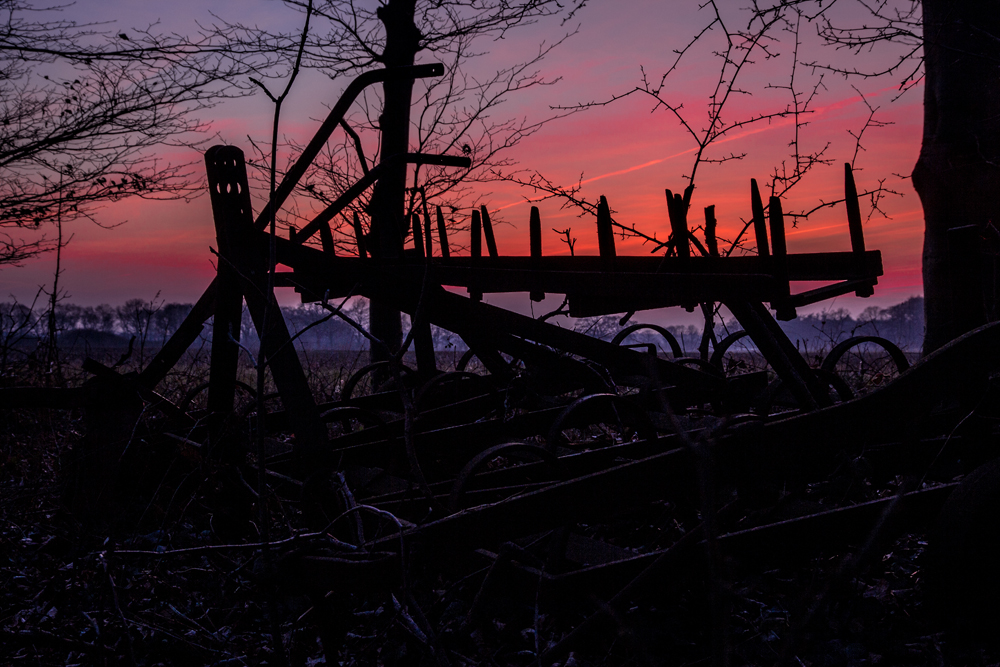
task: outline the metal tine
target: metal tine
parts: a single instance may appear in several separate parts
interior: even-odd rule
[[[796,318],[795,309],[789,306],[787,302],[790,292],[789,278],[787,262],[787,251],[784,226],[783,213],[780,198],[772,196],[769,201],[769,214],[771,241],[773,246],[772,274],[776,282],[777,298],[771,303],[776,312],[777,319],[785,321]]]
[[[425,255],[429,260],[433,255],[433,245],[432,224],[428,209],[428,206],[425,192],[421,187],[421,192],[422,208],[424,217],[424,221]]]
[[[412,234],[414,249],[418,257],[423,258],[425,257],[424,241],[423,237],[422,222],[419,214],[413,213],[411,217],[412,223]]]
[[[445,220],[443,214],[441,206],[436,206],[436,213],[438,229],[439,242],[442,258],[447,259],[450,257],[450,251]]]
[[[360,259],[365,259],[368,257],[366,248],[365,237],[358,213],[354,211],[353,216],[353,226],[357,247],[358,255]]]
[[[704,208],[705,218],[705,238],[707,249],[707,255],[714,257],[719,257],[718,241],[716,233],[717,225],[717,221],[715,215],[715,204]]]
[[[865,258],[865,243],[858,195],[852,167],[850,163],[845,163],[845,199],[852,250],[857,259],[859,273],[863,273]],[[867,285],[858,288],[854,293],[859,297],[868,297],[873,295],[874,291],[872,285]]]
[[[482,219],[479,210],[472,210],[471,230],[470,251],[473,266],[480,264],[480,260],[482,256]],[[481,301],[483,296],[482,292],[471,287],[469,289],[470,298],[476,301]]]
[[[538,261],[542,256],[542,246],[540,213],[538,207],[532,206],[530,210],[529,227],[529,235],[530,255],[532,259],[532,266],[537,267]],[[532,290],[529,295],[530,300],[536,302],[544,301],[545,293],[537,290]]]
[[[474,261],[482,257],[482,219],[479,211],[473,210],[472,212],[471,225],[470,254]]]
[[[433,235],[432,224],[430,216],[425,212],[424,219],[425,256],[429,259],[433,256]]]
[[[751,199],[752,217],[758,251],[758,255],[762,257],[766,257],[770,256],[767,228],[761,196],[756,179],[751,179]]]
[[[845,198],[852,249],[854,253],[865,253],[865,245],[859,201],[851,163],[845,163]]]
[[[429,259],[434,256],[434,231],[431,225],[431,215],[427,210],[427,201],[425,198],[424,203],[424,246],[425,250],[424,255]]]
[[[613,269],[616,253],[613,226],[609,205],[605,196],[601,194],[597,209],[597,228],[599,248],[599,253],[604,261],[605,270]]]
[[[665,190],[668,207],[668,213],[671,226],[673,243],[676,253],[679,258],[686,258],[690,257],[690,251],[687,226],[686,221],[686,213],[684,201],[680,194],[673,194],[669,188]]]
[[[320,226],[320,235],[322,247],[324,252],[332,256],[336,256],[336,251],[331,228],[328,222]]]
[[[485,205],[480,207],[482,220],[482,227],[486,242],[488,254],[492,258],[498,257],[498,252],[493,229],[488,211]]]

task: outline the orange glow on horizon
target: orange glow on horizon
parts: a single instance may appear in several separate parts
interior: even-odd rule
[[[697,145],[668,111],[654,111],[651,99],[637,96],[562,118],[524,140],[511,157],[557,183],[570,186],[580,183],[588,202],[606,194],[616,220],[664,241],[670,233],[663,190],[683,191]],[[170,301],[194,301],[213,275],[214,226],[207,196],[190,203],[126,200],[107,207],[100,217],[106,222],[130,221],[111,231],[82,223],[64,255],[65,277],[81,303],[120,302],[133,297],[149,298],[158,291]],[[665,21],[635,22],[636,12],[649,12],[652,5],[590,8],[580,32],[544,65],[565,81],[511,101],[510,117],[547,115],[549,105],[604,99],[636,85],[639,64],[670,62],[672,52],[702,19],[696,8]],[[864,94],[870,105],[884,107],[879,117],[896,124],[867,131],[856,161],[859,190],[872,189],[885,177],[884,187],[903,193],[903,198],[889,196],[881,202],[890,219],[874,214],[865,224],[866,246],[883,252],[885,274],[876,288],[876,299],[892,302],[921,292],[920,261],[923,227],[919,201],[908,180],[892,176],[909,173],[918,156],[922,116],[919,86],[900,102],[888,103],[898,89],[882,84]],[[756,178],[766,199],[772,171],[788,161],[795,122],[789,118],[777,118],[744,127],[714,141],[705,156],[712,160],[746,153],[742,160],[699,166],[688,224],[694,228],[703,222],[703,208],[714,204],[720,239],[733,239],[750,214],[749,178]],[[803,153],[824,149],[831,166],[818,166],[782,200],[784,211],[802,211],[843,196],[843,163],[854,160],[855,138],[869,113],[860,96],[846,82],[832,81],[816,102],[800,137]],[[539,194],[502,183],[486,183],[481,188],[494,221],[501,254],[528,255],[528,206],[537,205],[541,210],[544,254],[570,254],[556,230],[572,229],[577,254],[597,254],[595,222],[552,199],[539,201]],[[281,137],[303,143],[309,139],[346,83],[320,76],[300,78],[282,113]],[[263,95],[219,105],[211,122],[212,142],[239,145],[251,160],[256,156],[247,136],[269,136],[273,106]],[[790,252],[815,252],[850,248],[843,204],[817,212],[787,231]],[[665,94],[683,103],[686,116],[698,130],[705,117],[705,95],[717,73],[704,53],[685,61]],[[52,257],[43,257],[20,269],[3,268],[4,285],[21,296],[51,279]],[[782,92],[768,89],[757,96],[735,97],[727,109],[727,120],[783,108]],[[525,45],[512,38],[491,45],[497,58],[520,57]],[[618,236],[616,242],[618,254],[648,255],[650,244]],[[192,162],[196,174],[202,169],[199,154],[172,148],[171,160]],[[337,233],[349,239],[354,235],[346,226]],[[456,232],[453,245],[468,245]]]

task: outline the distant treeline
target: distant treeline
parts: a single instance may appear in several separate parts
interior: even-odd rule
[[[828,347],[851,336],[873,335],[885,338],[895,343],[905,351],[919,352],[923,342],[925,326],[924,321],[924,297],[915,296],[893,306],[883,308],[872,306],[866,309],[855,319],[846,309],[829,310],[780,323],[781,327],[793,342],[801,348],[814,349],[818,347]]]
[[[791,321],[778,323],[792,342],[804,353],[814,350],[828,349],[839,342],[853,336],[868,335],[880,336],[894,342],[905,351],[920,352],[924,334],[924,298],[917,295],[891,307],[883,308],[873,306],[866,309],[856,318],[848,310],[841,308],[803,316]],[[618,316],[605,316],[578,320],[573,328],[605,340],[611,340],[620,329]],[[702,338],[703,326],[664,326],[677,340],[684,352],[690,355],[696,353]],[[649,330],[635,332],[626,343],[653,343],[663,347],[659,334]],[[725,325],[716,324],[715,333],[718,340],[740,329],[735,319]],[[643,322],[641,312],[631,322]]]
[[[134,336],[136,347],[148,349],[160,347],[173,335],[193,308],[192,304],[170,303],[132,299],[121,305],[82,306],[70,303],[61,303],[56,306],[54,323],[59,346],[63,348],[90,347],[125,347]],[[305,347],[313,349],[348,349],[360,346],[362,339],[359,333],[342,319],[333,316],[318,305],[305,304],[280,309],[292,333],[302,332],[297,340]],[[50,323],[47,309],[16,302],[0,303],[0,343],[29,345],[33,341],[46,339],[49,335]],[[249,313],[244,310],[239,340],[249,345],[256,345],[257,337]],[[345,310],[363,324],[367,321],[366,306],[359,302],[350,306]],[[211,341],[212,328],[206,324],[201,335]]]
[[[192,304],[166,303],[155,300],[132,299],[121,305],[82,306],[70,303],[56,305],[54,322],[59,347],[66,348],[124,347],[134,337],[138,348],[150,349],[161,347],[179,327],[192,308]],[[884,337],[913,352],[919,351],[924,334],[923,297],[913,297],[888,308],[870,307],[855,318],[845,309],[829,310],[780,323],[787,336],[804,352],[826,348],[853,335],[876,335]],[[289,329],[302,347],[317,350],[356,349],[365,345],[362,336],[347,323],[315,303],[281,308]],[[26,344],[45,339],[49,334],[50,322],[47,309],[15,302],[0,303],[0,345]],[[576,320],[570,327],[608,341],[620,330],[618,315]],[[689,325],[666,327],[677,339],[686,353],[697,351],[703,328]],[[345,313],[362,326],[367,325],[367,303],[359,298],[345,308]],[[435,329],[435,345],[438,349],[461,348],[465,346],[457,336]],[[239,339],[247,345],[254,347],[258,339],[249,315],[245,310]],[[632,335],[630,342],[656,342],[658,335],[647,331]],[[728,327],[716,326],[716,335],[720,338],[739,327],[733,321]],[[212,327],[206,325],[201,335],[211,340]]]

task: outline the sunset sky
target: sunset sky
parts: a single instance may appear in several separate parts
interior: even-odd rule
[[[869,305],[889,305],[921,292],[920,257],[923,225],[920,203],[907,178],[918,156],[922,120],[920,83],[896,100],[901,76],[863,80],[826,74],[799,139],[805,152],[822,149],[833,164],[816,168],[783,201],[785,211],[803,210],[843,195],[843,163],[853,160],[855,139],[870,113],[852,83],[878,111],[875,119],[893,124],[866,130],[856,162],[859,191],[883,184],[903,194],[883,200],[884,217],[876,213],[865,225],[867,247],[883,252],[885,273],[872,300],[845,297],[819,307],[845,307],[857,312]],[[640,94],[555,121],[525,141],[509,157],[559,183],[572,186],[581,177],[588,200],[606,194],[618,220],[664,239],[669,232],[663,188],[682,191],[697,147],[672,114]],[[475,67],[478,72],[510,63],[579,24],[579,32],[548,57],[541,67],[550,77],[562,77],[558,84],[513,96],[495,115],[539,119],[553,113],[549,107],[604,100],[638,86],[642,68],[656,81],[675,59],[674,49],[682,48],[712,18],[694,2],[615,2],[595,0],[564,27],[554,20],[511,32],[505,40],[479,44],[487,53]],[[110,230],[80,222],[64,255],[64,282],[73,301],[80,304],[119,303],[135,297],[187,302],[196,300],[214,274],[209,247],[216,245],[208,196],[190,203],[129,200],[105,207],[99,215],[104,224],[125,223]],[[689,221],[699,223],[705,206],[715,204],[720,236],[732,236],[749,214],[749,179],[765,184],[775,167],[788,160],[795,127],[789,119],[747,126],[708,150],[708,158],[747,153],[745,160],[700,165]],[[706,34],[669,77],[663,96],[684,106],[683,112],[696,128],[702,127],[707,111],[707,97],[718,77],[719,61],[711,53],[721,47],[723,35],[717,30]],[[785,41],[773,47],[780,56],[767,61],[761,58],[740,77],[739,86],[751,94],[736,96],[725,118],[732,120],[781,110],[789,100],[789,91],[771,86],[788,86],[793,36],[784,33]],[[83,0],[67,13],[86,11],[89,19],[118,19],[115,30],[162,20],[165,30],[191,31],[195,22],[212,20],[199,1],[181,0],[165,3]],[[347,83],[309,72],[298,81],[285,105],[283,136],[306,142]],[[223,141],[249,150],[247,134],[260,139],[269,133],[271,103],[261,95],[227,103],[201,114]],[[488,189],[489,208],[507,223],[497,229],[500,254],[527,254],[528,191],[499,186]],[[850,249],[843,205],[811,216],[787,234],[790,253]],[[572,228],[579,254],[597,254],[595,223],[551,201],[540,203],[545,254],[568,253],[552,229]],[[232,0],[213,3],[213,11],[223,18],[293,28],[300,19],[277,1]],[[24,301],[41,285],[50,283],[55,258],[49,254],[17,268],[0,268],[0,288]],[[800,61],[846,62],[873,68],[893,54],[888,52],[856,56],[817,47],[814,26],[803,22]],[[796,72],[796,87],[808,96],[821,74],[800,64]],[[649,248],[618,239],[618,254],[646,254]],[[725,16],[735,24],[746,15],[734,10]],[[197,161],[201,156],[193,153],[170,158]]]

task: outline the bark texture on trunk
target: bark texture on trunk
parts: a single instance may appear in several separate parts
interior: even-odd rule
[[[924,126],[920,156],[911,177],[924,209],[925,227],[923,258],[926,333],[924,343],[925,354],[979,325],[1000,319],[996,260],[1000,246],[1000,118],[1000,14],[994,0],[923,0],[925,77]]]
[[[402,255],[404,231],[404,211],[407,165],[399,164],[381,176],[374,187],[369,210],[372,217],[372,233],[377,261],[392,262]],[[415,0],[391,0],[378,9],[378,16],[385,27],[386,40],[381,63],[387,68],[413,65],[419,45],[420,34],[414,22]],[[381,160],[408,151],[413,80],[390,80],[383,84],[383,110],[379,120],[381,141]],[[384,342],[395,352],[403,342],[400,312],[373,301],[370,308],[370,324],[372,334]],[[384,351],[372,349],[372,361],[384,360],[386,356]]]

